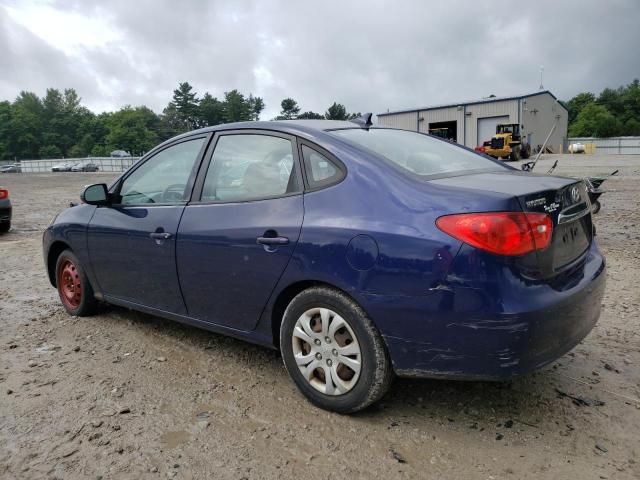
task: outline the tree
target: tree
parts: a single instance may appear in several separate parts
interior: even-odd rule
[[[6,101],[2,101],[0,104],[0,159],[8,159],[12,158],[12,152],[9,147],[9,144],[11,140],[12,134],[10,127],[12,106],[10,102]]]
[[[580,93],[567,102],[565,105],[568,111],[568,118],[570,124],[574,122],[578,115],[586,105],[590,104],[595,102],[595,94],[588,92],[583,92],[585,93]]]
[[[619,135],[621,130],[621,124],[604,106],[591,103],[584,107],[578,115],[574,124],[570,126],[569,136],[578,136],[609,137]]]
[[[225,98],[224,101],[223,115],[225,123],[244,121],[252,120],[255,116],[255,112],[252,110],[252,106],[239,91],[235,89],[224,93]]]
[[[43,106],[41,101],[35,93],[22,91],[13,103],[9,130],[11,134],[9,141],[9,147],[15,156],[21,159],[38,158],[41,143],[43,116]]]
[[[160,131],[159,136],[162,141],[190,130],[190,124],[178,113],[176,106],[172,101],[164,109],[160,118]]]
[[[48,145],[40,148],[39,151],[40,158],[47,159],[58,159],[63,157],[62,152],[58,146],[54,145]]]
[[[597,102],[600,105],[606,108],[609,113],[619,118],[624,114],[624,108],[623,99],[625,91],[624,87],[620,87],[617,89],[605,88],[598,97]]]
[[[265,107],[265,103],[261,97],[254,97],[251,93],[248,98],[248,102],[250,107],[251,115],[251,119],[256,121],[260,119],[260,115],[262,111],[263,111]]]
[[[74,89],[61,90],[49,88],[42,99],[32,92],[21,92],[13,102],[0,101],[0,159],[18,159],[38,158],[42,155],[50,156],[83,157],[87,155],[104,156],[114,149],[123,149],[138,153],[149,150],[158,142],[195,128],[232,121],[258,120],[265,107],[264,99],[250,94],[246,97],[237,90],[228,91],[222,101],[206,93],[200,101],[188,81],[179,84],[166,108],[159,116],[147,107],[125,107],[116,112],[104,112],[97,115],[82,105],[82,99]]]
[[[326,118],[322,115],[312,111],[308,111],[302,113],[297,116],[297,119],[323,119]]]
[[[623,127],[622,135],[635,136],[640,136],[640,121],[634,118],[629,118]]]
[[[192,92],[193,88],[188,82],[182,82],[173,93],[173,103],[178,114],[184,122],[189,125],[190,129],[194,129],[199,127],[199,107],[200,101],[197,97],[196,93]]]
[[[158,127],[159,120],[156,114],[146,107],[135,107],[127,106],[110,116],[108,123],[109,132],[106,138],[106,142],[109,150],[121,149],[137,155],[146,152],[155,146],[159,140],[156,130]]]
[[[325,118],[328,120],[348,120],[348,115],[345,106],[334,102],[329,108],[325,114]]]
[[[211,95],[207,91],[200,102],[199,112],[200,122],[200,126],[211,126],[218,125],[224,122],[224,104]]]
[[[295,100],[291,98],[284,98],[281,103],[281,109],[280,115],[275,120],[288,120],[295,119],[300,112],[300,108]]]

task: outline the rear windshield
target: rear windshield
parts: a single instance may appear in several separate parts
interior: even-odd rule
[[[473,170],[502,170],[506,168],[487,158],[448,142],[415,132],[389,129],[377,129],[373,128],[368,130],[358,128],[354,129],[335,130],[330,133],[382,156],[397,165],[414,174],[426,176],[445,174]]]

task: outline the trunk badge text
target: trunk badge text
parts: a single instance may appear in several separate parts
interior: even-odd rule
[[[546,198],[542,197],[543,198],[533,199],[535,200],[530,200],[526,202],[526,206],[530,208],[543,205],[546,204]]]

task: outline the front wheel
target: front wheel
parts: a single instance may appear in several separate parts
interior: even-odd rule
[[[520,148],[518,147],[513,147],[509,156],[510,161],[519,161],[520,159]]]
[[[383,397],[392,382],[393,374],[390,361],[380,334],[362,309],[351,299],[341,292],[325,287],[313,287],[297,295],[291,302],[285,311],[280,333],[280,345],[285,367],[301,392],[314,404],[324,409],[341,413],[351,413],[361,410]]]
[[[7,222],[3,223],[0,223],[0,233],[8,233],[11,227],[11,222]]]
[[[593,215],[597,214],[600,210],[601,209],[601,205],[599,201],[597,199],[596,201],[592,203],[592,213]]]
[[[75,255],[71,250],[64,250],[59,256],[56,263],[56,285],[61,302],[69,314],[76,316],[87,316],[92,314],[96,310],[97,304],[93,290],[79,261]]]

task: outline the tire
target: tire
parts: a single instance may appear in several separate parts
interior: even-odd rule
[[[601,205],[599,201],[597,200],[593,203],[592,204],[592,213],[593,215],[597,214],[600,210],[601,209]]]
[[[531,148],[529,144],[527,144],[527,145],[522,148],[521,147],[520,155],[522,159],[526,159],[530,158],[531,154]]]
[[[11,222],[7,222],[5,223],[0,223],[0,233],[6,233],[10,230],[11,226]]]
[[[520,159],[520,149],[519,147],[517,148],[512,148],[511,155],[510,153],[509,160],[512,161],[519,161]]]
[[[289,304],[284,314],[280,332],[280,346],[285,367],[299,389],[311,403],[321,408],[343,414],[353,413],[363,409],[382,398],[389,389],[394,375],[389,357],[380,334],[362,309],[345,294],[328,287],[312,287],[298,294]],[[325,320],[328,327],[322,332]],[[303,374],[302,369],[306,369],[308,375]],[[302,363],[298,366],[297,357]],[[302,326],[306,323],[307,329]]]
[[[68,313],[74,316],[88,316],[94,313],[97,309],[98,303],[94,296],[94,292],[79,261],[73,252],[67,249],[60,254],[56,262],[56,285],[61,302]]]

